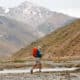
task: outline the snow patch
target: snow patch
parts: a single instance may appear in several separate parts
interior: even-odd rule
[[[75,71],[79,68],[74,67],[72,68],[68,68],[64,67],[66,68],[45,68],[40,71],[42,72],[55,72],[53,71],[57,72],[70,71]],[[30,67],[29,69],[24,69],[20,70],[22,69],[19,70],[15,69],[9,70],[5,69],[2,71],[0,71],[0,73],[4,73],[2,74],[7,73],[30,73],[30,69],[31,71]],[[38,69],[34,69],[33,72],[35,72],[39,71]]]
[[[8,7],[6,10],[5,8],[5,13],[8,13],[9,11]]]
[[[42,32],[38,32],[39,36],[42,37],[46,35]]]

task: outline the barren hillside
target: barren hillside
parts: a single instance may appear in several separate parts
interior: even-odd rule
[[[40,45],[41,47],[42,53],[44,53],[44,54],[43,58],[45,59],[49,59],[53,60],[54,57],[72,57],[70,58],[75,57],[80,57],[80,19],[76,20],[68,25],[65,26],[59,29],[54,32],[53,32],[50,34],[34,42],[30,45],[25,48],[22,49],[16,53],[12,56],[14,59],[32,59],[32,57],[31,52],[33,47]]]

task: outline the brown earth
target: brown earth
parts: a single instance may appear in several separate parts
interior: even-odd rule
[[[59,29],[54,32],[53,32],[42,38],[32,43],[30,44],[32,45],[30,45],[25,48],[23,48],[12,56],[11,59],[16,60],[26,60],[33,59],[32,54],[32,48],[39,45],[40,46],[41,46],[42,53],[44,54],[43,59],[50,60],[55,60],[53,59],[58,60],[62,60],[60,59],[65,60],[71,59],[69,60],[76,59],[80,59],[80,19],[78,19],[68,25],[65,26]]]

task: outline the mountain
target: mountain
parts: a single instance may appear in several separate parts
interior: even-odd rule
[[[26,45],[27,45],[33,41],[37,39],[37,36],[34,35],[31,27],[28,25],[18,21],[8,18],[4,16],[0,16],[0,56],[3,55],[7,55],[12,53],[18,50]]]
[[[23,48],[28,45],[32,42],[52,32],[53,31],[54,31],[59,28],[72,22],[76,19],[74,18],[60,13],[49,11],[51,10],[46,9],[42,7],[40,7],[26,1],[27,2],[25,2],[20,5],[16,7],[7,9],[5,10],[2,8],[0,8],[0,46],[1,44],[0,49],[0,56],[6,56],[6,55],[8,56],[15,52],[21,48]]]
[[[80,60],[80,19],[78,19],[69,24],[64,27],[60,28],[57,30],[38,40],[34,42],[30,43],[32,44],[30,45],[25,48],[23,48],[12,56],[12,59],[17,60],[21,59],[23,60],[32,59],[32,48],[36,46],[41,46],[42,53],[44,54],[43,59],[50,60],[52,60],[56,57],[66,57],[64,58],[70,57],[70,59],[76,57],[74,58],[79,57]]]
[[[5,16],[12,19],[22,22],[29,25],[29,27],[30,25],[32,29],[33,27],[33,31],[36,36],[41,37],[55,30],[60,27],[69,23],[73,21],[75,18],[65,15],[60,13],[54,12],[42,7],[36,5],[27,1],[24,2],[18,6],[13,8],[6,9],[2,11],[4,16]],[[1,12],[0,14],[1,16]]]
[[[4,15],[4,10],[1,6],[0,9],[0,15]]]
[[[11,18],[15,19],[19,21],[21,21],[25,23],[26,23],[32,27],[33,27],[35,33],[35,31],[37,31],[39,35],[44,36],[42,35],[46,35],[46,34],[51,32],[52,31],[56,28],[61,27],[59,26],[63,26],[63,24],[67,24],[67,23],[72,21],[74,18],[66,15],[60,14],[62,13],[53,12],[45,8],[38,6],[37,6],[34,4],[27,1],[24,2],[20,5],[14,8],[10,8],[8,13],[5,15]],[[47,30],[47,32],[44,31],[44,29]],[[43,27],[44,25],[44,28]]]
[[[8,14],[7,12],[7,16],[18,20],[20,21],[24,21],[23,22],[35,27],[39,25],[39,24],[43,22],[53,14],[53,12],[49,11],[49,10],[42,7],[39,7],[29,2],[26,1],[24,2],[20,5],[19,6],[14,8],[10,8]]]
[[[43,23],[38,26],[37,29],[37,30],[45,35],[50,33],[50,32],[54,31],[59,28],[68,24],[74,21],[76,19],[63,14],[54,12],[54,14],[50,17]]]

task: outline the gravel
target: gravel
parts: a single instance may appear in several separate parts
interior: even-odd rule
[[[0,74],[0,80],[80,80],[80,73],[70,73],[70,75],[66,73],[41,73],[43,72],[39,73],[27,74],[26,73],[14,74]]]

